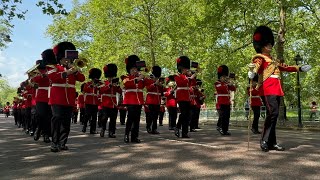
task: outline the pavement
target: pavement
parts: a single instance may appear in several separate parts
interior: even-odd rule
[[[82,134],[80,124],[72,124],[71,131],[68,142],[69,150],[56,153],[50,152],[49,144],[44,143],[41,139],[37,142],[23,132],[21,128],[16,128],[12,117],[6,118],[0,114],[0,180],[13,179],[30,179],[34,180],[53,179],[168,179],[320,179],[320,132],[284,130],[277,130],[278,142],[286,147],[286,151],[280,152],[276,151],[262,152],[259,147],[259,135],[250,135],[250,146],[248,150],[248,142],[247,129],[239,127],[230,128],[231,136],[220,136],[213,125],[203,125],[199,131],[190,133],[191,139],[183,139],[175,137],[166,124],[158,129],[161,134],[157,135],[151,135],[146,132],[143,120],[140,126],[140,138],[143,142],[139,144],[123,142],[124,126],[117,124],[116,139],[105,137],[100,139],[99,134],[94,135]]]

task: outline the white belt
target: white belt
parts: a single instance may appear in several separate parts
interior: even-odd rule
[[[270,75],[270,78],[276,78],[280,79],[280,76],[278,75]]]
[[[177,90],[190,90],[190,88],[188,87],[177,87],[176,91]]]
[[[251,98],[260,98],[260,96],[251,96]]]
[[[91,93],[86,93],[83,95],[88,96],[99,96],[97,94]]]
[[[110,94],[103,94],[100,96],[104,97],[102,96],[109,97],[116,97],[116,95]]]
[[[161,93],[152,92],[148,92],[147,94],[154,95],[161,95]]]
[[[55,87],[62,87],[71,88],[75,88],[75,85],[69,84],[65,83],[67,84],[62,84],[54,83],[50,86]]]
[[[143,92],[142,89],[126,89],[125,92]]]
[[[49,90],[49,87],[39,87],[36,89]]]
[[[231,96],[228,94],[218,94],[216,95],[217,97],[222,96]]]

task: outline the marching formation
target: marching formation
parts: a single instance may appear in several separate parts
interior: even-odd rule
[[[196,77],[201,70],[198,62],[193,62],[186,56],[180,56],[176,61],[177,73],[166,77],[162,77],[162,67],[154,66],[150,69],[146,67],[146,63],[136,55],[130,55],[125,60],[127,74],[118,77],[118,69],[116,64],[110,63],[101,68],[97,67],[89,70],[88,81],[80,69],[86,66],[87,60],[78,58],[78,52],[73,44],[69,42],[61,42],[51,49],[47,49],[42,52],[42,59],[36,61],[36,65],[27,71],[28,79],[20,84],[13,102],[13,112],[16,126],[23,128],[37,142],[43,135],[43,141],[51,144],[50,148],[52,152],[68,150],[67,142],[70,131],[71,122],[76,124],[79,118],[83,133],[100,134],[100,137],[105,137],[106,133],[109,138],[116,138],[116,121],[119,113],[121,125],[125,125],[124,143],[140,143],[139,134],[141,112],[144,111],[146,115],[146,131],[150,134],[160,134],[157,130],[158,124],[162,126],[163,115],[166,107],[169,115],[168,129],[173,130],[176,137],[189,138],[189,132],[195,132],[199,127],[200,108],[206,98],[201,80]],[[276,139],[275,127],[279,111],[279,97],[283,95],[280,80],[280,71],[296,72],[301,71],[307,71],[311,69],[310,65],[296,66],[288,66],[271,57],[270,53],[274,44],[274,39],[271,29],[265,26],[259,26],[253,36],[253,44],[257,53],[249,65],[250,69],[248,73],[250,85],[247,89],[250,105],[254,113],[254,120],[252,124],[252,133],[260,134],[258,124],[260,113],[260,108],[263,104],[268,108],[260,145],[263,151],[276,150],[281,151],[285,149],[278,145]],[[234,81],[235,76],[229,72],[228,66],[222,65],[217,68],[218,79],[213,85],[215,89],[216,107],[219,114],[217,129],[220,134],[226,136],[231,135],[229,131],[229,123],[232,100],[232,92],[236,91],[237,86]],[[76,81],[81,83],[80,93],[76,91]]]

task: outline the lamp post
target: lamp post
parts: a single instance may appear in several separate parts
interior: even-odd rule
[[[298,127],[301,128],[303,127],[301,113],[301,106],[300,91],[300,73],[298,70],[296,80],[297,81],[296,84],[297,89],[298,105]],[[302,62],[302,59],[300,55],[299,54],[295,56],[294,60],[296,61],[296,65],[299,65],[300,62]]]

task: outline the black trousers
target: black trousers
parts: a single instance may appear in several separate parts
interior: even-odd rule
[[[182,135],[187,135],[188,133],[188,128],[191,116],[190,109],[190,102],[188,101],[182,101],[178,102],[180,110],[180,113],[178,121],[176,127],[180,130],[182,125]]]
[[[128,113],[127,120],[126,124],[125,135],[129,135],[130,131],[131,131],[131,139],[138,138],[139,134],[140,118],[142,106],[140,105],[127,105],[127,109]]]
[[[98,109],[98,114],[97,112],[98,116],[98,127],[101,128],[102,126],[103,110],[102,109]]]
[[[150,117],[146,118],[146,123],[147,129],[150,129],[151,128],[152,130],[153,131],[157,129],[157,123],[160,110],[160,105],[148,105],[150,112],[149,111],[148,116]],[[152,129],[151,127],[152,126]]]
[[[38,126],[39,121],[38,123],[38,117],[36,111],[37,113],[36,106],[32,106],[31,109],[31,118],[30,129],[32,132],[36,132],[35,131]]]
[[[57,105],[53,105],[51,106],[52,112],[51,126],[52,142],[55,145],[61,144],[59,145],[65,145],[67,142],[70,131],[71,119],[73,107],[71,106]]]
[[[88,127],[87,126],[88,121],[90,121],[90,133],[95,133],[96,131],[97,115],[98,110],[98,106],[96,105],[86,104],[85,107],[85,115],[84,128]]]
[[[79,119],[81,124],[83,124],[85,120],[85,108],[80,108],[80,119]]]
[[[78,111],[73,111],[72,114],[72,122],[76,124],[78,120]]]
[[[126,114],[127,116],[127,110],[125,109],[119,109],[120,118],[120,122],[121,124],[125,124]]]
[[[27,130],[31,130],[31,107],[27,107],[29,108],[25,108],[24,113],[24,123],[25,121],[24,125],[25,123],[25,129]]]
[[[109,134],[115,134],[116,126],[116,118],[117,120],[118,109],[116,108],[109,108],[103,107],[102,112],[102,116],[101,121],[102,129],[105,130],[106,130],[107,122],[109,118],[109,129],[108,127]]]
[[[260,129],[258,127],[260,115],[260,106],[252,106],[252,110],[253,110],[254,117],[252,125],[252,129],[256,130]]]
[[[163,111],[159,111],[159,124],[162,125],[163,125],[163,121],[164,115],[165,112]]]
[[[19,108],[18,110],[17,108],[17,119],[18,127],[22,127],[23,125],[22,112],[23,111]]]
[[[47,104],[49,103],[43,102],[37,102],[36,106],[38,119],[38,127],[41,132],[42,130],[43,135],[51,136],[51,127],[52,111],[51,106]]]
[[[178,115],[177,108],[177,107],[167,107],[169,115],[169,128],[174,128],[176,127],[177,113]]]
[[[18,109],[13,109],[13,113],[15,124],[16,125],[18,125]]]
[[[219,117],[218,121],[217,126],[221,128],[223,132],[227,132],[229,129],[230,113],[231,110],[230,105],[220,105],[220,109],[218,110],[219,116]]]
[[[266,107],[266,116],[263,129],[262,136],[262,141],[266,141],[269,146],[272,146],[277,144],[276,137],[276,129],[277,119],[279,114],[280,96],[263,96],[265,97],[261,99],[263,100]]]
[[[201,109],[196,106],[191,106],[191,117],[190,126],[190,130],[193,129],[194,129],[198,128],[199,120],[200,110]]]

